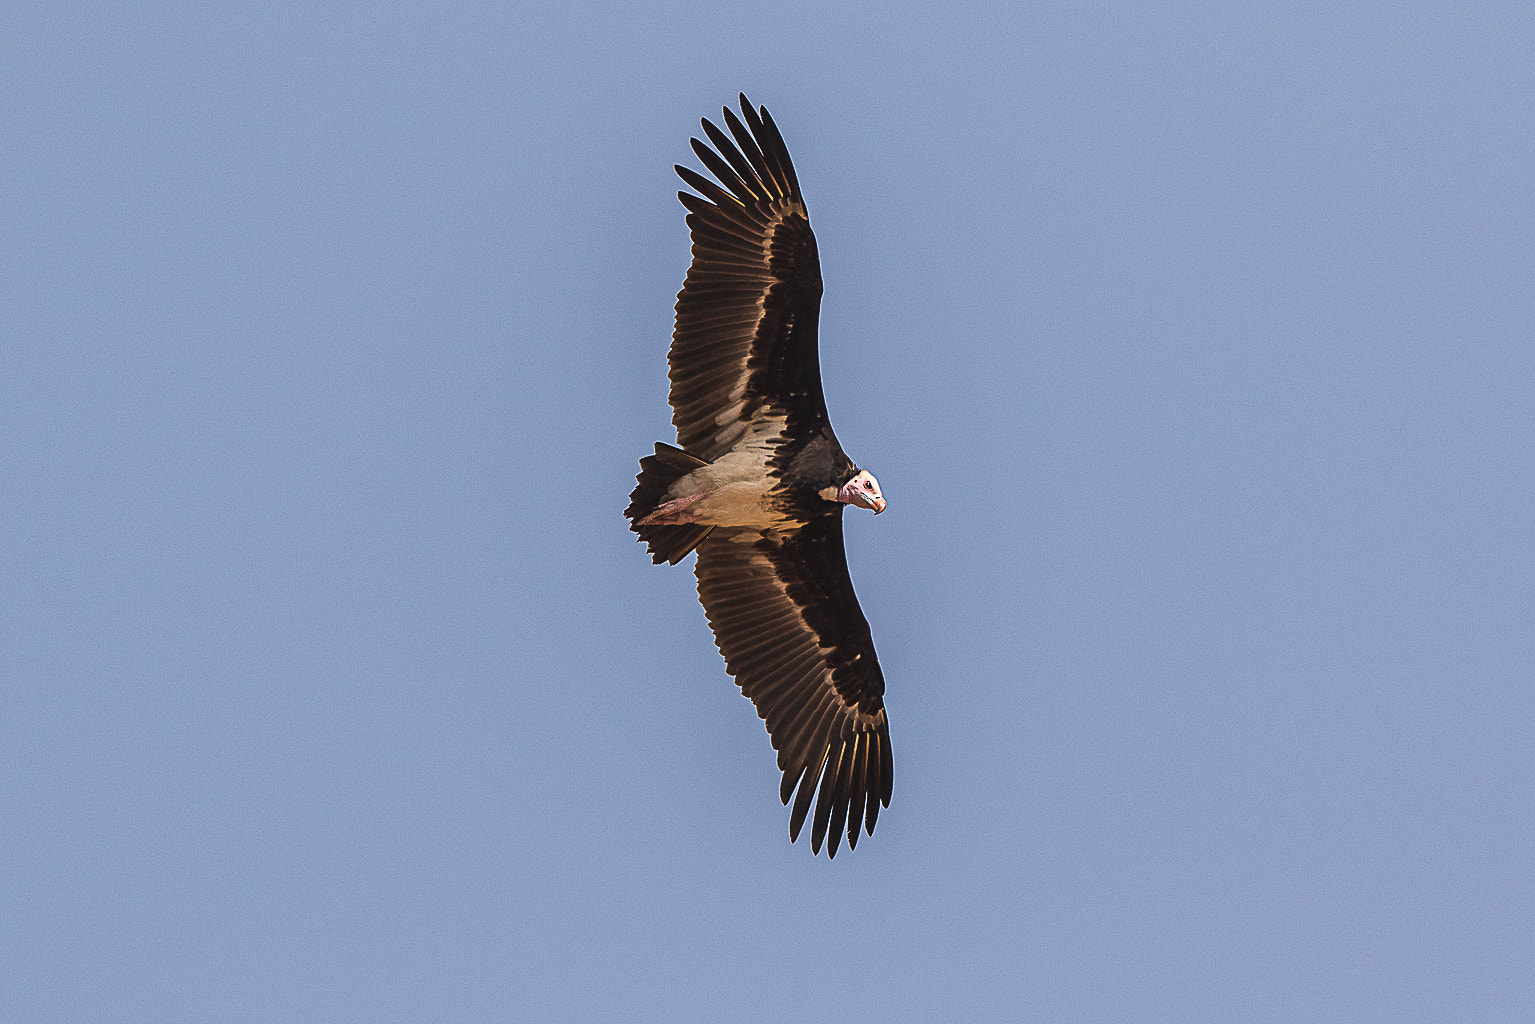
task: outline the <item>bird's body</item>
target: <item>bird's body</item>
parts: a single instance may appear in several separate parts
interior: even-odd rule
[[[680,294],[669,364],[678,448],[661,443],[645,458],[626,515],[656,562],[676,563],[695,549],[699,596],[729,670],[765,721],[783,773],[780,795],[786,805],[798,786],[789,831],[796,840],[818,790],[811,845],[817,853],[829,832],[828,855],[835,856],[844,824],[850,847],[856,845],[860,823],[872,834],[879,807],[888,805],[891,788],[890,744],[883,703],[884,683],[866,621],[854,595],[842,545],[841,513],[849,503],[881,513],[886,504],[876,480],[846,457],[831,428],[821,389],[817,345],[821,277],[815,242],[787,150],[765,107],[756,110],[741,96],[742,119],[724,110],[729,136],[707,120],[701,123],[715,149],[693,139],[694,150],[720,184],[680,166],[677,173],[701,196],[680,192],[693,240],[693,261]]]

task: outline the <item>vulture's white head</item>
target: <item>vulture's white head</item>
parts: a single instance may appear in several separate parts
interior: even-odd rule
[[[872,510],[876,515],[885,510],[887,504],[881,493],[880,487],[876,479],[870,473],[861,470],[843,484],[838,491],[836,500]]]

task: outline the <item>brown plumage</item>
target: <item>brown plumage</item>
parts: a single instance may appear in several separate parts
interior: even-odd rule
[[[835,857],[844,829],[851,849],[862,829],[871,834],[881,806],[888,806],[892,782],[891,748],[883,702],[884,683],[868,626],[854,593],[843,549],[841,514],[846,503],[882,512],[886,504],[876,481],[844,455],[827,417],[818,369],[817,323],[822,286],[815,240],[787,150],[766,108],[754,109],[742,95],[740,117],[724,109],[726,132],[704,119],[702,128],[713,147],[693,139],[693,149],[718,183],[682,166],[676,171],[698,195],[681,191],[694,256],[678,301],[670,356],[671,403],[679,447],[661,444],[645,459],[626,514],[655,561],[675,563],[695,549],[698,593],[729,671],[765,722],[784,777],[779,792],[785,805],[796,792],[790,822],[791,841],[797,838],[814,802],[810,845]]]

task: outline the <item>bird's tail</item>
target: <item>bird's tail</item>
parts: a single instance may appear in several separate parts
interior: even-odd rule
[[[640,459],[641,471],[637,478],[637,485],[630,495],[630,503],[624,514],[630,521],[630,527],[648,547],[654,563],[668,562],[675,564],[697,547],[715,527],[707,525],[640,525],[639,521],[654,512],[664,499],[668,490],[675,481],[707,463],[673,446],[657,442],[654,454]]]

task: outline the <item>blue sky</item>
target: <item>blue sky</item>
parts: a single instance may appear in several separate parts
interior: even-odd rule
[[[4,1003],[27,1021],[809,1020],[1280,1021],[1522,1020],[1535,1013],[1535,286],[1534,18],[1527,5],[1288,3],[896,6],[846,4],[47,6],[10,15],[0,43],[0,254],[0,696]],[[715,652],[686,567],[652,567],[620,517],[639,457],[670,434],[664,356],[688,247],[671,164],[690,161],[687,137],[741,89],[773,111],[795,159],[823,259],[822,375],[839,438],[885,487],[890,513],[848,517],[848,558],[888,679],[896,790],[875,834],[831,863],[789,843],[769,742]]]

